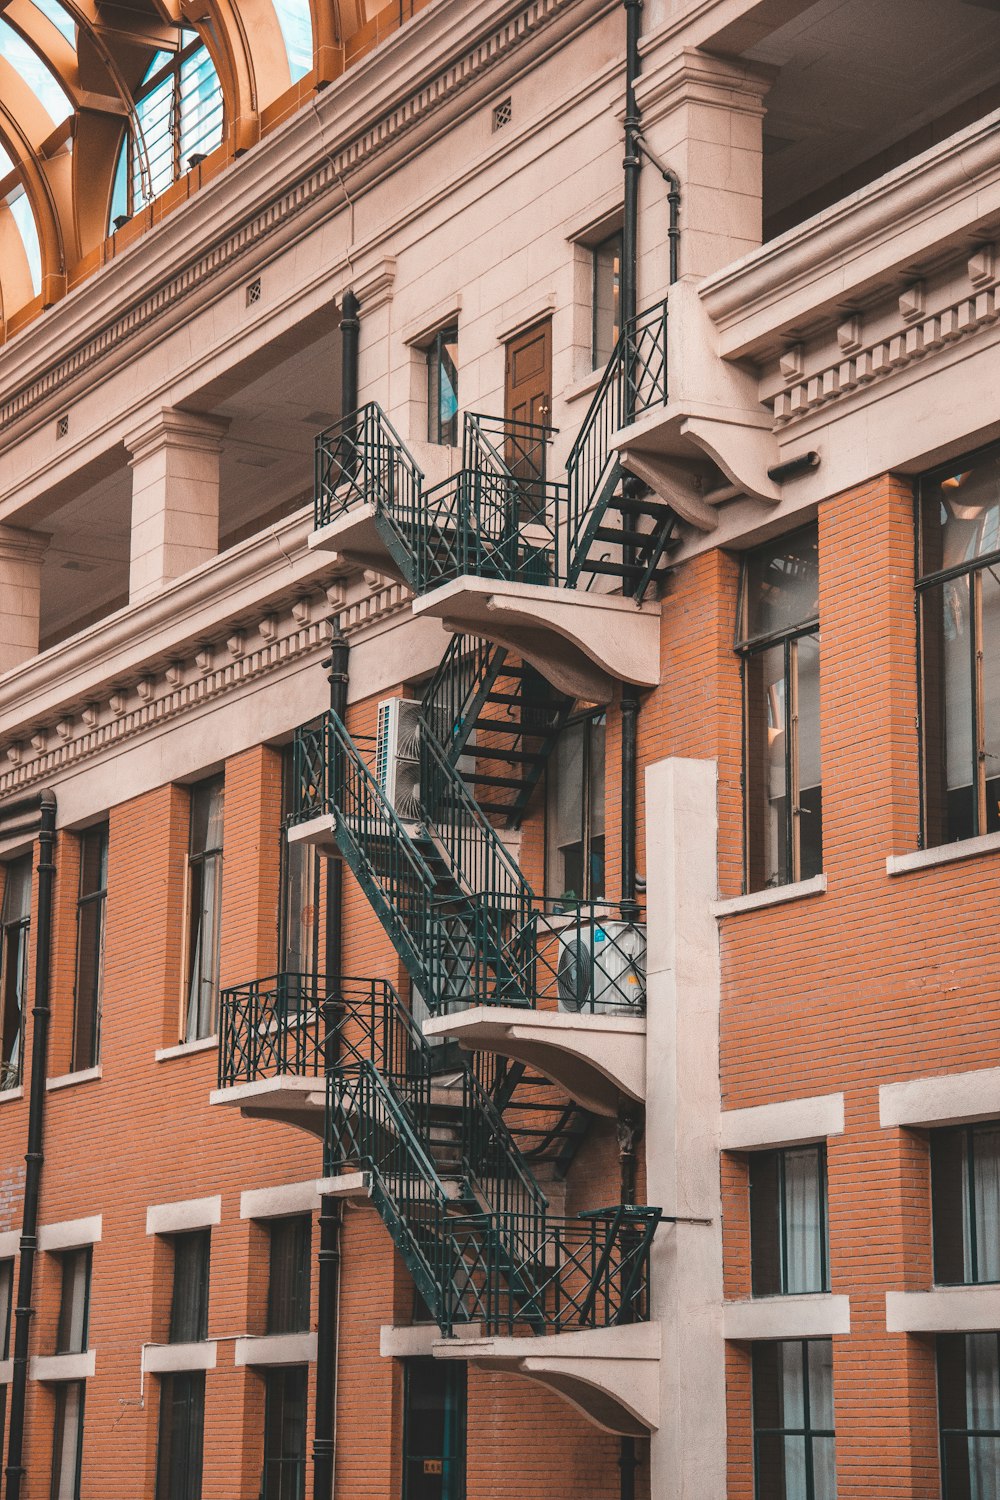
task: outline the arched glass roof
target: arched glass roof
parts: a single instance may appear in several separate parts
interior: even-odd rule
[[[76,23],[58,0],[33,0],[34,5],[59,31],[65,40],[76,49],[77,33]]]

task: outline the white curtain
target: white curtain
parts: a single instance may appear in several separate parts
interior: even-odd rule
[[[786,1151],[784,1155],[784,1195],[786,1264],[786,1293],[808,1293],[823,1290],[819,1153],[814,1147],[801,1151]]]
[[[803,1351],[805,1346],[800,1342],[788,1342],[781,1345],[782,1415],[783,1428],[805,1428]],[[806,1438],[786,1436],[784,1443],[785,1500],[807,1500],[806,1473]]]
[[[977,1257],[977,1281],[1000,1282],[1000,1129],[977,1130],[974,1134],[974,1181],[975,1203],[974,1223]],[[967,1280],[972,1280],[971,1243],[967,1234],[965,1271]],[[966,1196],[965,1211],[965,1223],[970,1224],[968,1196],[968,1172],[963,1177],[963,1190]]]
[[[968,1426],[972,1431],[1000,1430],[1000,1372],[998,1368],[998,1335],[991,1332],[969,1335],[966,1341],[966,1389]],[[970,1500],[1000,1500],[1000,1438],[969,1436]]]

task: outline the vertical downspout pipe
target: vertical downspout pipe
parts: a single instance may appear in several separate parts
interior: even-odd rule
[[[317,1344],[313,1456],[314,1470],[314,1500],[330,1500],[334,1490],[336,1439],[336,1396],[339,1331],[338,1324],[338,1292],[341,1262],[341,1203],[326,1194],[321,1199],[319,1226]],[[325,988],[323,1001],[324,1061],[327,1076],[336,1065],[339,1054],[338,1022],[343,1008],[340,987],[343,964],[343,931],[342,916],[343,862],[338,857],[327,861],[324,949]],[[343,721],[346,715],[348,688],[349,646],[338,615],[332,622],[332,644],[328,667],[331,708]]]
[[[342,392],[341,411],[344,418],[358,409],[359,374],[360,302],[352,290],[348,289],[342,298],[342,312],[340,325],[342,341]]]
[[[44,1121],[50,1021],[51,943],[55,868],[54,858],[56,799],[52,790],[44,790],[38,796],[38,883],[36,957],[27,1145],[17,1301],[14,1311],[14,1347],[11,1383],[6,1500],[19,1500],[26,1471],[23,1461],[30,1331],[34,1311],[32,1303],[35,1260],[38,1243],[38,1216],[44,1156]]]

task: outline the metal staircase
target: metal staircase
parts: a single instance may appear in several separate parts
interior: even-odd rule
[[[447,1337],[459,1323],[480,1323],[486,1332],[608,1326],[648,1318],[648,1250],[661,1216],[659,1209],[610,1209],[568,1220],[551,1215],[543,1193],[494,1104],[471,1068],[462,1065],[456,1085],[443,1089],[434,1075],[433,1051],[387,981],[343,977],[331,985],[317,977],[284,974],[223,991],[218,1082],[223,1089],[289,1073],[327,1077],[324,1171],[328,1175],[359,1168],[366,1176],[370,1196],[436,1322]]]

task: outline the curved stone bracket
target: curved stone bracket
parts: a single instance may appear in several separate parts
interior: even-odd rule
[[[213,1090],[209,1096],[209,1104],[238,1107],[243,1117],[276,1121],[290,1125],[322,1138],[325,1130],[326,1086],[323,1078],[284,1075]]]
[[[646,1045],[646,1017],[608,1014],[575,1014],[552,1011],[529,1011],[518,1007],[478,1006],[454,1014],[425,1020],[424,1031],[430,1037],[446,1036],[456,1038],[464,1049],[488,1051],[534,1066],[567,1092],[580,1106],[603,1116],[616,1117],[620,1095],[636,1100],[645,1099]]]

